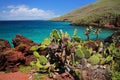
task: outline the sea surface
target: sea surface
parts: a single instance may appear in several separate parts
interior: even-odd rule
[[[11,43],[12,43],[12,39],[15,38],[16,34],[20,34],[34,41],[35,42],[39,43],[43,41],[45,37],[46,38],[49,37],[50,32],[54,29],[60,30],[61,29],[66,32],[67,31],[70,35],[71,36],[72,36],[74,29],[78,29],[78,31],[77,35],[81,37],[82,40],[86,40],[87,38],[84,34],[84,32],[86,28],[87,27],[81,26],[72,26],[71,27],[70,22],[55,22],[49,21],[33,20],[35,21],[30,20],[28,21],[0,21],[0,38],[6,39],[7,40]],[[104,39],[111,35],[115,30],[105,29],[106,28],[102,29],[102,31],[99,36],[99,39]],[[91,39],[95,39],[96,35],[92,33],[91,34]]]

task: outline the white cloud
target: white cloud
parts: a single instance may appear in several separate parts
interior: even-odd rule
[[[0,12],[0,20],[30,20],[37,19],[35,20],[40,19],[38,20],[43,19],[48,19],[58,16],[56,15],[55,14],[53,11],[48,10],[44,10],[37,8],[29,8],[28,6],[24,5],[20,5],[16,6],[12,5],[11,5],[7,6],[7,8],[9,10],[4,10]]]

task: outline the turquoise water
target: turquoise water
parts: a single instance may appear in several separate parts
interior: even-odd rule
[[[34,42],[38,42],[38,43],[43,41],[45,39],[43,38],[49,37],[49,33],[53,30],[51,29],[55,29],[59,30],[62,29],[63,31],[67,31],[72,37],[73,32],[75,28],[78,29],[78,33],[77,35],[81,37],[82,40],[86,40],[87,38],[84,34],[84,32],[86,28],[86,27],[81,26],[79,27],[75,26],[71,26],[69,22],[59,22],[43,21],[0,21],[0,38],[5,38],[3,39],[9,40],[10,44],[11,43],[13,38],[15,38],[16,34],[21,34],[30,39],[34,41]],[[102,31],[99,36],[100,39],[104,39],[109,36],[114,32],[114,30],[104,29],[102,29]],[[91,39],[95,39],[96,34],[95,36],[95,34],[91,34]]]

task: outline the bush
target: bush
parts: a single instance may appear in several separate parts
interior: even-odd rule
[[[116,71],[113,71],[112,74],[112,80],[120,80],[120,72]]]

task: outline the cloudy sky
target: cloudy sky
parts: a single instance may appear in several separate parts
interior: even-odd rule
[[[80,7],[91,3],[96,2],[96,0],[0,0],[0,20],[42,20],[49,19],[65,14],[75,9]]]

